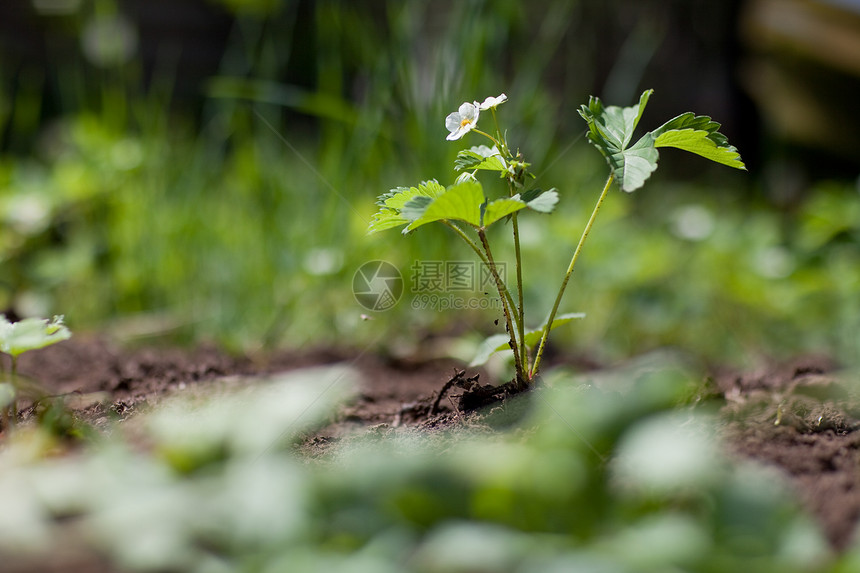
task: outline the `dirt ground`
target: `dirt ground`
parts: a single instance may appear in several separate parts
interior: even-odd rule
[[[434,408],[439,392],[461,366],[452,361],[436,360],[425,362],[386,358],[375,354],[326,349],[302,349],[254,359],[231,356],[212,347],[185,350],[174,348],[123,349],[96,337],[77,336],[72,340],[20,357],[19,371],[50,395],[70,393],[68,404],[97,427],[156,405],[172,393],[211,392],[224,377],[280,372],[309,366],[347,362],[361,371],[364,382],[355,401],[342,407],[330,424],[306,440],[305,451],[312,456],[348,434],[385,423],[388,427],[457,424],[461,416],[453,411],[457,400],[444,396]],[[720,401],[726,445],[733,455],[750,458],[781,468],[796,486],[799,499],[816,518],[837,550],[850,544],[860,513],[860,431],[860,401],[848,383],[842,383],[825,360],[810,360],[753,374],[717,374],[711,382],[716,400]],[[22,418],[33,417],[33,408],[23,410]],[[450,389],[453,396],[463,390]]]

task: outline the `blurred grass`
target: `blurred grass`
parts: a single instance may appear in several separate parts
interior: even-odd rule
[[[165,64],[145,88],[137,60],[100,70],[77,55],[77,67],[65,72],[60,115],[46,123],[40,113],[46,79],[33,70],[20,76],[17,93],[0,98],[0,124],[15,143],[0,161],[0,203],[4,225],[0,235],[0,305],[23,315],[63,313],[75,328],[110,328],[187,342],[212,339],[238,350],[324,342],[376,347],[418,342],[428,330],[465,332],[469,340],[494,331],[493,313],[414,311],[407,302],[366,322],[350,291],[353,273],[365,260],[386,259],[406,275],[415,260],[471,260],[471,254],[443,229],[426,229],[403,239],[394,231],[371,237],[363,235],[378,193],[434,177],[450,185],[454,155],[471,142],[446,143],[443,118],[461,102],[505,92],[511,99],[499,112],[511,140],[535,166],[540,186],[560,188],[563,203],[552,217],[523,217],[525,267],[532,324],[540,323],[605,176],[605,165],[583,139],[575,111],[596,83],[593,40],[570,38],[586,26],[591,8],[579,2],[546,1],[543,10],[527,10],[517,1],[449,3],[438,9],[425,2],[321,3],[241,3],[219,72],[204,87],[204,106],[193,113],[170,104],[175,78]],[[708,360],[742,362],[761,356],[823,351],[851,364],[857,362],[860,322],[858,246],[860,197],[852,183],[821,183],[806,204],[779,212],[757,197],[758,176],[706,170],[697,178],[679,181],[664,173],[633,197],[614,192],[600,217],[563,306],[589,315],[555,338],[559,351],[607,361],[668,345],[678,345]],[[635,92],[642,65],[616,69],[612,90]],[[668,119],[647,114],[646,125]]]

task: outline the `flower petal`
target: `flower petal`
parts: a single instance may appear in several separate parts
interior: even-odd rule
[[[479,110],[486,110],[494,108],[503,103],[507,101],[507,96],[503,93],[496,97],[487,97],[484,102],[479,105]]]
[[[456,140],[461,138],[473,128],[473,124],[468,123],[464,125],[461,125],[458,129],[448,135],[446,139],[450,141]]]
[[[461,119],[461,115],[457,112],[453,112],[446,117],[445,121],[445,125],[449,132],[454,132],[458,130],[460,126]]]
[[[461,121],[467,119],[473,122],[477,122],[479,115],[479,108],[474,103],[464,102],[459,108],[459,113],[461,117]]]

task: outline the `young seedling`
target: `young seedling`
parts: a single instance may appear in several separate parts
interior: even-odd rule
[[[522,263],[518,218],[523,209],[550,214],[560,198],[556,189],[544,190],[529,187],[533,175],[519,150],[512,152],[497,120],[496,109],[507,100],[507,96],[489,97],[483,102],[464,103],[445,120],[449,140],[459,140],[471,131],[487,139],[492,146],[481,145],[459,152],[453,168],[460,173],[454,185],[445,188],[435,180],[422,182],[416,187],[398,187],[378,197],[379,209],[368,228],[370,233],[405,225],[404,235],[430,222],[439,222],[449,228],[466,243],[489,269],[502,302],[506,333],[489,337],[482,345],[472,365],[480,365],[496,352],[508,349],[512,350],[516,376],[513,384],[518,391],[528,388],[537,375],[551,329],[584,316],[580,313],[558,314],[565,290],[598,213],[613,183],[628,193],[639,189],[656,169],[661,147],[675,147],[727,166],[746,170],[738,152],[718,130],[720,126],[709,117],[685,113],[646,133],[631,145],[634,134],[653,90],[643,92],[638,104],[630,107],[604,106],[599,98],[593,97],[578,111],[588,126],[588,139],[605,157],[609,167],[609,175],[581,235],[547,318],[539,328],[527,330],[525,324]],[[502,277],[486,232],[487,227],[501,220],[510,220],[515,262],[515,295]],[[492,200],[486,196],[477,176],[478,171],[496,172],[506,185],[507,194]],[[494,130],[491,134],[476,128],[481,112],[491,112]]]
[[[20,390],[17,372],[17,359],[24,352],[45,347],[70,338],[71,334],[68,328],[64,325],[62,316],[55,316],[50,321],[46,319],[30,318],[12,323],[4,315],[0,315],[0,352],[7,354],[11,359],[11,366],[7,380],[0,384],[0,405],[3,409],[3,426],[7,429],[15,426],[17,419],[17,396]]]

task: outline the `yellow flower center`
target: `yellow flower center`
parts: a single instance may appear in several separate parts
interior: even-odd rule
[[[472,122],[472,120],[468,118],[463,118],[465,119],[461,120],[460,127],[464,127],[471,124]]]

